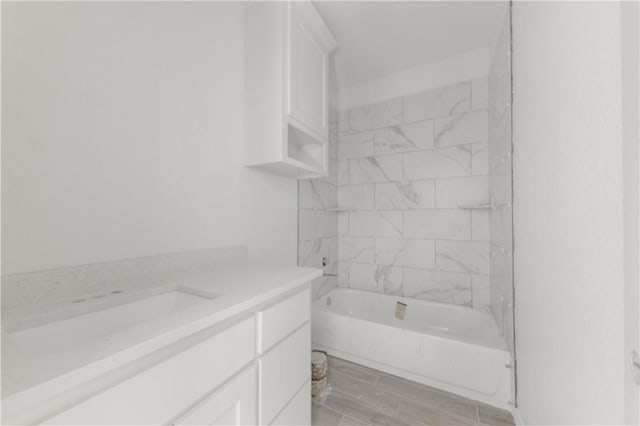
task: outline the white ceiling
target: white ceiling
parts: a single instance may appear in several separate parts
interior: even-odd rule
[[[314,3],[338,42],[338,49],[334,55],[334,67],[338,87],[346,87],[419,65],[438,61],[448,57],[489,45],[505,3],[497,1],[315,1]]]

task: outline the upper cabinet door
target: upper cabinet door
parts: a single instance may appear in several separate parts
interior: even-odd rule
[[[324,23],[311,3],[307,2],[290,2],[289,7],[289,79],[288,114],[290,118],[294,120],[294,124],[301,125],[321,139],[326,141],[328,137],[328,77],[329,53],[332,48],[328,42]]]

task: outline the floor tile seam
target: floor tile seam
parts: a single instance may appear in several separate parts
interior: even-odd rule
[[[373,383],[371,381],[362,379],[355,376],[349,373],[346,373],[342,372],[343,377],[344,376],[348,376],[349,378],[359,382],[362,383],[369,385],[374,386],[376,385],[378,381],[378,377],[376,375],[375,380]],[[328,377],[328,381],[330,385],[331,383],[331,378],[330,376],[336,373],[329,373],[327,377]]]
[[[370,403],[364,400],[357,398],[357,401],[362,403],[362,405],[374,413],[379,414],[389,419],[393,419],[393,416],[377,408],[377,406]],[[343,415],[349,418],[353,419],[353,417],[336,408],[330,406],[326,406],[326,407]],[[335,390],[339,393],[345,394],[351,396],[352,394],[344,391],[337,388],[332,389]],[[420,426],[427,426],[422,423],[418,421],[420,424]],[[396,409],[399,413],[399,407],[396,407]]]
[[[477,405],[474,406],[475,410],[475,416],[470,416],[460,413],[445,409],[435,403],[418,399],[413,397],[408,396],[401,393],[390,391],[390,393],[396,396],[404,399],[427,407],[424,408],[430,408],[438,410],[446,414],[463,417],[472,421],[479,422],[479,416],[478,412]]]
[[[474,405],[478,411],[477,402],[455,395],[449,395],[440,393],[437,389],[435,390],[439,392],[432,395],[437,398],[448,399],[454,403]],[[416,400],[416,396],[397,390],[389,390],[388,392],[394,393],[407,398],[411,399]],[[430,392],[433,390],[429,387],[426,392]],[[381,384],[380,387],[384,387],[387,385]]]

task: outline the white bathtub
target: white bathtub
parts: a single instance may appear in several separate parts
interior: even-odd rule
[[[511,366],[510,355],[493,319],[490,314],[464,307],[349,289],[336,289],[313,303],[312,334],[314,348],[326,351],[332,355],[420,383],[454,393],[498,407],[510,410],[511,388]],[[405,320],[395,318],[396,301],[407,304]]]

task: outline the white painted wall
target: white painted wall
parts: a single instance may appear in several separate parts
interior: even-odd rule
[[[625,328],[625,399],[627,424],[640,424],[640,389],[634,378],[637,373],[633,369],[631,359],[632,351],[640,351],[640,233],[639,218],[640,174],[639,169],[640,149],[640,2],[624,2],[621,6],[622,99],[623,172],[624,226]]]
[[[297,182],[243,167],[243,16],[241,3],[44,3],[2,3],[2,95],[2,269],[5,274],[131,257],[243,243],[249,244],[251,255],[296,264]]]
[[[525,424],[624,424],[624,354],[622,160],[621,108],[620,6],[619,2],[513,2],[514,146],[514,190],[516,343],[519,409]]]
[[[336,108],[342,110],[374,103],[397,97],[408,95],[435,88],[486,76],[489,70],[489,48],[481,48],[447,58],[441,61],[423,64],[382,77],[339,89]]]

